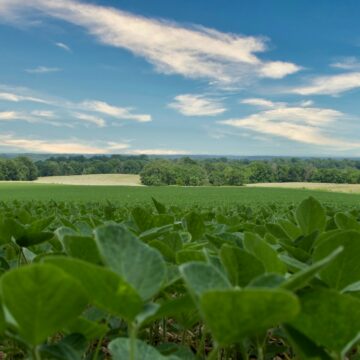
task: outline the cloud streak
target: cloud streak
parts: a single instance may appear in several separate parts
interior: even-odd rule
[[[36,139],[20,138],[10,134],[0,135],[0,147],[8,148],[14,151],[21,151],[39,153],[73,154],[109,154],[114,153],[114,149],[125,149],[129,147],[129,145],[125,143],[106,143],[94,146],[85,144],[85,143],[77,139],[55,140],[47,141],[49,140]]]
[[[350,142],[327,135],[330,126],[342,118],[346,118],[346,115],[336,110],[323,108],[291,106],[284,105],[279,107],[262,111],[243,118],[237,118],[220,121],[220,123],[229,126],[246,129],[261,133],[275,136],[285,138],[289,140],[314,145],[336,147],[334,148],[345,149],[360,148],[360,142]]]
[[[26,102],[42,103],[66,112],[77,119],[85,122],[92,123],[100,127],[106,126],[106,120],[93,114],[96,113],[109,117],[121,120],[130,120],[138,122],[148,122],[153,120],[150,114],[141,114],[135,113],[133,108],[129,107],[121,107],[112,105],[104,101],[96,100],[88,100],[78,103],[62,99],[51,98],[44,96],[31,96],[28,89],[16,88],[11,88],[7,86],[0,86],[0,88],[11,89],[6,92],[0,92],[0,101],[17,102],[28,101]],[[37,114],[33,113],[33,115],[44,116],[44,109],[42,112]],[[47,110],[49,114],[52,110]]]
[[[61,69],[56,67],[51,67],[39,66],[35,68],[25,69],[26,72],[32,74],[42,74],[58,72],[62,71]]]
[[[48,16],[65,21],[83,28],[97,40],[106,45],[126,49],[136,55],[144,58],[155,67],[157,71],[166,74],[179,74],[189,78],[204,79],[223,84],[235,84],[249,77],[262,78],[262,77],[278,79],[297,72],[302,68],[298,65],[284,61],[265,61],[260,59],[257,54],[267,50],[267,40],[262,37],[246,36],[222,32],[199,26],[185,26],[169,21],[144,17],[117,9],[73,0],[59,0],[55,1],[43,0],[2,0],[0,7],[0,13],[6,21],[18,22],[25,21],[30,12],[32,16]]]
[[[71,48],[69,46],[64,43],[60,42],[56,42],[55,45],[60,48],[68,52],[72,52]]]
[[[227,109],[217,100],[205,97],[204,95],[190,94],[183,94],[175,97],[173,102],[168,105],[168,107],[174,109],[182,114],[186,116],[215,116],[224,113]]]
[[[348,73],[338,74],[334,75],[317,77],[313,78],[308,85],[297,87],[290,90],[293,93],[301,95],[338,95],[344,92],[352,90],[360,87],[360,72],[350,72]]]

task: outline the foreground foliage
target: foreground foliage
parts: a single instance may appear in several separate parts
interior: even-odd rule
[[[298,206],[278,205],[213,207],[168,207],[154,199],[153,206],[118,207],[110,203],[103,205],[64,203],[2,203],[0,207],[0,338],[0,350],[7,359],[115,359],[128,360],[255,359],[359,359],[360,353],[360,209],[324,207],[315,198],[308,198]]]

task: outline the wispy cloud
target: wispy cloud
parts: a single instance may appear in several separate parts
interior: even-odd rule
[[[140,122],[148,122],[152,120],[151,115],[147,114],[136,114],[132,113],[133,108],[125,108],[111,105],[103,101],[89,100],[77,105],[84,110],[96,112],[100,113],[116,118],[121,119],[125,119],[134,120]]]
[[[343,149],[360,148],[360,142],[355,142],[347,141],[328,135],[329,127],[338,120],[347,116],[336,110],[324,108],[291,106],[285,105],[284,106],[259,112],[243,118],[230,119],[222,121],[219,123],[235,127],[247,129],[257,132],[276,136],[303,143],[324,146],[329,146]]]
[[[26,72],[33,74],[43,74],[57,72],[62,71],[61,69],[56,67],[51,67],[39,66],[35,68],[25,69]]]
[[[46,110],[35,110],[31,112],[32,115],[47,118],[55,118],[56,116],[54,111]]]
[[[129,145],[125,143],[101,143],[93,142],[97,145],[88,145],[82,141],[75,138],[59,140],[48,140],[36,139],[17,137],[12,134],[8,134],[4,135],[0,135],[0,147],[10,149],[14,151],[20,151],[40,153],[74,154],[108,154],[115,153],[114,149],[125,149],[129,147]]]
[[[35,110],[30,112],[26,111],[4,111],[0,112],[0,121],[12,122],[15,121],[24,121],[33,124],[44,124],[59,127],[63,126],[66,127],[72,127],[72,125],[66,122],[62,121],[54,121],[55,116],[54,112],[50,111],[42,110]]]
[[[5,20],[19,22],[25,19],[29,9],[34,10],[34,15],[42,14],[66,21],[84,28],[101,43],[111,46],[126,49],[138,56],[142,56],[149,62],[154,65],[157,71],[166,74],[178,74],[191,78],[206,79],[224,84],[238,83],[246,78],[253,77],[257,78],[265,77],[278,79],[298,71],[302,68],[295,64],[283,61],[264,61],[256,55],[267,50],[267,41],[264,37],[246,36],[222,32],[200,26],[185,26],[169,21],[143,17],[131,13],[108,7],[71,0],[50,1],[46,0],[2,0],[0,12]]]
[[[355,89],[360,87],[360,72],[350,72],[346,73],[326,76],[316,77],[311,80],[309,84],[304,86],[296,87],[290,90],[293,93],[304,95],[338,95],[344,92]]]
[[[190,153],[187,151],[182,150],[164,149],[134,149],[132,150],[128,150],[124,153],[130,154],[139,155],[145,154],[146,155],[185,155]]]
[[[73,116],[78,119],[83,121],[91,123],[96,125],[99,127],[105,127],[106,125],[106,124],[105,120],[99,117],[93,115],[81,113],[73,113]]]
[[[240,103],[243,104],[261,107],[266,108],[273,108],[279,105],[269,100],[261,98],[247,98],[245,99],[240,100]]]
[[[71,48],[69,46],[64,43],[60,42],[56,42],[55,45],[60,48],[68,52],[72,52]]]
[[[191,94],[183,94],[175,97],[173,102],[167,106],[176,110],[182,114],[186,116],[215,116],[223,113],[227,110],[218,100],[209,98],[203,95]]]
[[[0,102],[1,101],[19,102],[26,101],[38,103],[42,103],[68,113],[69,116],[72,116],[79,120],[81,120],[96,124],[98,126],[102,127],[106,125],[106,120],[96,116],[93,113],[99,113],[114,118],[124,120],[130,120],[140,122],[148,122],[152,120],[151,114],[137,114],[132,107],[122,107],[111,105],[104,101],[94,100],[87,100],[79,103],[59,98],[52,98],[46,95],[30,95],[32,91],[28,89],[10,87],[8,86],[0,85],[0,91],[2,88],[9,89],[5,92],[0,92]],[[42,113],[34,114],[32,115],[45,116],[44,109]],[[47,110],[49,115],[50,111],[51,110]]]
[[[0,92],[0,100],[14,102],[27,101],[31,102],[44,103],[44,104],[48,103],[46,100],[30,96],[18,95],[20,94],[5,92]]]
[[[358,58],[354,57],[345,57],[338,61],[331,64],[331,67],[340,69],[345,70],[359,70],[360,68],[360,62]]]

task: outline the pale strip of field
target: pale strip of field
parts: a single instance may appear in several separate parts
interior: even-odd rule
[[[90,185],[123,186],[142,186],[139,175],[127,174],[96,174],[92,175],[81,175],[61,176],[57,176],[41,177],[35,181],[35,183],[50,184],[75,185]]]
[[[297,189],[301,189],[320,190],[336,192],[356,193],[360,193],[360,184],[342,184],[320,183],[315,183],[293,182],[288,183],[265,183],[249,184],[245,186],[250,187],[269,187]]]

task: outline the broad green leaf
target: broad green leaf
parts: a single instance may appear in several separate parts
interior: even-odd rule
[[[237,247],[227,245],[223,245],[220,251],[220,257],[223,264],[230,280],[233,285],[243,287],[247,285],[251,280],[264,273],[265,269],[262,263],[255,256],[244,250]]]
[[[191,212],[184,217],[184,221],[187,231],[191,234],[192,238],[192,241],[200,240],[205,232],[205,226],[204,221],[201,215],[196,212]]]
[[[324,241],[315,249],[313,256],[314,261],[318,261],[326,257],[337,248],[342,247],[344,248],[341,254],[340,253],[332,263],[319,273],[320,278],[330,286],[338,290],[341,290],[350,284],[360,280],[360,263],[359,259],[360,249],[360,232],[349,230],[335,235]]]
[[[271,273],[277,273],[284,274],[286,271],[286,267],[280,259],[277,253],[267,242],[262,239],[257,235],[252,233],[246,232],[243,242],[245,250],[252,254],[259,260],[262,262],[265,268],[266,272]]]
[[[86,339],[83,335],[76,333],[67,336],[63,338],[60,342],[53,344],[45,344],[40,347],[40,351],[41,359],[52,360],[82,360],[82,355],[86,349],[87,345]]]
[[[65,257],[49,257],[42,260],[58,267],[68,274],[76,279],[80,282],[87,293],[91,303],[102,309],[106,310],[115,315],[131,320],[142,310],[143,303],[140,297],[132,287],[117,274],[109,269],[102,267],[77,259]]]
[[[22,236],[25,232],[25,227],[18,221],[12,218],[5,218],[0,221],[0,244],[5,244],[11,241],[12,238],[16,239]]]
[[[143,299],[148,299],[155,295],[161,287],[166,277],[166,269],[164,260],[159,252],[141,241],[131,233],[124,226],[111,224],[99,227],[95,231],[95,238],[101,255],[105,264],[121,276],[136,289]]]
[[[182,264],[187,263],[193,261],[201,261],[205,262],[206,261],[206,257],[203,251],[193,250],[181,250],[176,253],[176,260],[177,264]]]
[[[230,288],[231,285],[227,278],[221,273],[213,266],[209,264],[200,262],[190,262],[192,263],[187,263],[180,266],[180,271],[186,285],[192,294],[197,298],[204,292],[208,290],[215,289],[223,289]]]
[[[258,277],[254,279],[249,283],[247,287],[250,288],[277,288],[281,286],[285,281],[285,280],[284,276],[278,274],[272,273],[266,273],[268,274],[263,274]]]
[[[326,257],[316,262],[304,269],[298,272],[291,276],[283,283],[282,283],[280,287],[288,290],[295,291],[307,285],[307,284],[318,272],[329,264],[344,250],[341,246]]]
[[[118,338],[112,341],[111,341],[108,347],[113,360],[126,360],[130,359],[135,360],[181,360],[175,356],[171,356],[167,357],[162,355],[153,347],[140,340],[134,340],[134,357],[131,357],[130,347],[131,345],[131,340],[128,338]]]
[[[153,196],[152,199],[152,200],[156,209],[159,214],[164,214],[166,213],[166,209],[165,205],[164,205],[156,200]]]
[[[104,324],[100,324],[96,322],[88,320],[84,318],[80,317],[73,322],[67,326],[66,330],[70,333],[74,333],[81,334],[88,340],[92,340],[103,337],[108,331],[108,326]]]
[[[230,289],[228,290],[216,290],[205,292],[200,299],[200,307],[204,315],[205,321],[215,339],[222,345],[226,345],[237,344],[247,337],[255,336],[272,327],[291,320],[297,315],[300,309],[297,297],[291,293],[287,291],[279,289],[248,289],[242,290]]]
[[[295,349],[295,353],[299,359],[314,360],[331,360],[332,358],[323,348],[317,345],[310,339],[289,325],[282,326],[286,333],[288,339],[290,343]]]
[[[348,230],[355,230],[360,231],[360,223],[358,222],[352,217],[347,214],[343,213],[337,213],[335,216],[335,222],[337,226],[339,229]]]
[[[325,229],[326,221],[326,216],[324,208],[321,205],[314,197],[310,197],[307,199],[303,200],[296,210],[296,218],[299,225],[304,235],[309,235],[315,231],[321,232]]]
[[[32,345],[38,345],[47,338],[68,325],[82,312],[86,305],[88,300],[85,292],[79,282],[74,279],[56,267],[48,264],[35,264],[12,270],[5,274],[1,279],[1,291],[4,304],[9,311],[16,322],[20,336],[27,342]]]
[[[96,264],[101,263],[99,251],[93,238],[92,237],[88,237],[77,235],[64,235],[62,242],[66,252],[70,256],[76,258]]]
[[[339,355],[348,350],[355,340],[359,340],[360,328],[360,300],[348,295],[340,294],[334,290],[322,289],[309,291],[302,295],[300,299],[301,305],[301,311],[297,317],[289,324],[293,327],[305,335],[318,345],[323,346],[334,351]]]

